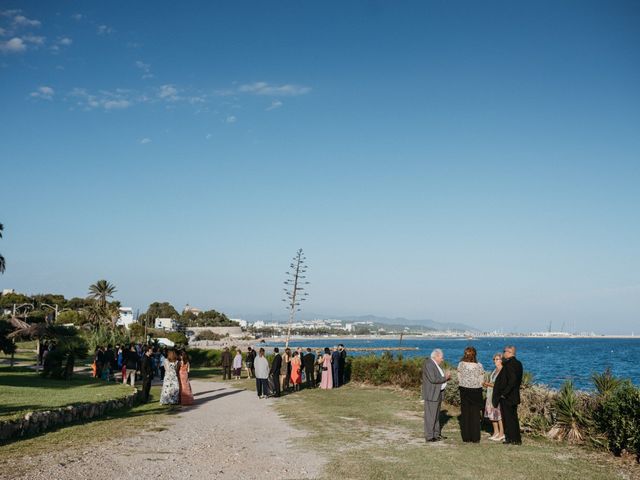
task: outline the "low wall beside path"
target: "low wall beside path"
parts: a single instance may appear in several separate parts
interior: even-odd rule
[[[41,411],[29,412],[21,418],[10,420],[0,421],[0,443],[13,439],[38,434],[55,427],[100,417],[111,411],[126,407],[134,407],[139,394],[135,389],[133,392],[122,398],[93,403],[85,403]]]

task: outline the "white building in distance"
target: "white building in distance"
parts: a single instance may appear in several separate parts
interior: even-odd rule
[[[177,320],[169,318],[159,318],[159,317],[155,319],[154,326],[156,329],[160,329],[172,332],[177,330],[178,324]]]
[[[129,329],[131,324],[135,323],[135,321],[133,313],[133,309],[129,307],[119,307],[119,317],[115,325],[121,326],[125,326],[126,329]]]

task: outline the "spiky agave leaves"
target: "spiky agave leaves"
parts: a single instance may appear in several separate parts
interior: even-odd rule
[[[546,436],[558,440],[565,440],[571,443],[582,443],[585,439],[587,431],[591,425],[591,421],[581,408],[580,402],[571,380],[567,380],[563,385],[555,401],[554,405],[555,423]]]

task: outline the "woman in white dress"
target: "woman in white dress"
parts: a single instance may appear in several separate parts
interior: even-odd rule
[[[485,417],[489,419],[492,423],[493,429],[493,435],[488,439],[495,441],[503,441],[505,438],[500,407],[494,407],[492,403],[493,389],[496,379],[502,368],[502,355],[499,353],[495,353],[493,359],[495,367],[489,378],[489,381],[484,383],[484,385],[487,389],[486,394]]]
[[[179,364],[175,350],[169,350],[167,357],[164,363],[165,372],[160,399],[160,404],[165,405],[173,405],[179,403],[180,395],[180,386],[178,376],[178,364]]]

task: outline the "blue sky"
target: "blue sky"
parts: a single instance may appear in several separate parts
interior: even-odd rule
[[[155,299],[219,309],[231,314],[281,312],[281,284],[290,258],[300,246],[307,252],[311,285],[308,310],[329,315],[368,314],[463,322],[487,329],[534,330],[574,325],[577,330],[623,333],[640,330],[640,129],[640,8],[637,2],[181,2],[4,2],[0,16],[1,222],[6,226],[0,249],[8,263],[0,287],[34,293],[48,291],[84,296],[88,285],[103,277],[115,283],[122,303],[143,309]]]

